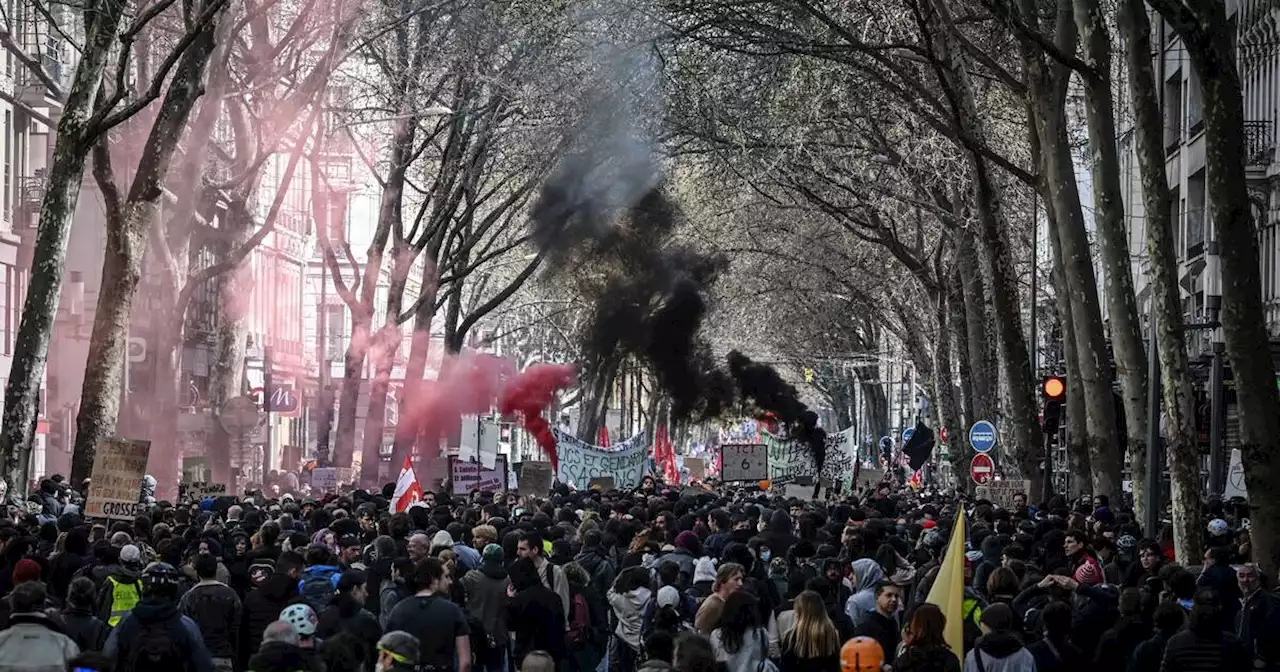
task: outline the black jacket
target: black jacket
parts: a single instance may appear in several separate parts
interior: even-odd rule
[[[1178,632],[1170,638],[1164,652],[1161,672],[1245,672],[1251,669],[1251,663],[1240,640],[1233,635],[1219,631],[1201,634],[1189,629]]]
[[[1093,660],[1093,672],[1125,672],[1135,649],[1151,635],[1152,629],[1149,624],[1138,618],[1126,616],[1120,618],[1114,627],[1104,633],[1096,649]]]
[[[561,600],[556,593],[545,587],[535,572],[529,575],[531,569],[522,562],[516,562],[509,569],[511,581],[519,592],[508,602],[506,612],[508,629],[514,636],[515,660],[523,660],[526,654],[535,650],[546,650],[554,660],[561,660],[568,654],[565,638],[566,618]]]
[[[928,648],[907,646],[892,665],[895,672],[961,672],[961,664],[957,654],[946,648]]]
[[[325,667],[316,655],[295,645],[281,642],[271,642],[264,644],[248,661],[247,672],[325,672]]]
[[[63,611],[61,615],[64,633],[70,637],[82,651],[101,651],[110,633],[111,628],[104,622],[96,617],[89,609],[69,609]]]
[[[182,597],[179,604],[179,611],[197,623],[204,641],[212,656],[219,658],[235,658],[238,654],[239,639],[242,634],[241,623],[243,612],[241,602],[234,590],[224,584],[216,582],[205,582],[195,586]]]
[[[347,632],[355,636],[365,645],[368,656],[366,662],[367,669],[372,670],[377,657],[376,645],[382,634],[382,629],[375,617],[360,604],[349,596],[340,594],[335,597],[333,603],[319,616],[316,634],[321,640],[331,637],[341,632]]]
[[[900,630],[896,619],[884,616],[877,611],[873,611],[855,630],[855,636],[868,636],[879,642],[885,654],[884,663],[893,665],[901,637]]]
[[[258,650],[261,644],[263,632],[269,624],[279,619],[280,612],[297,596],[297,580],[285,574],[274,574],[259,587],[250,591],[243,602],[243,630],[240,638],[241,660],[245,661]]]

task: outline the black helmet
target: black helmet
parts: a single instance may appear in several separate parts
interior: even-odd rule
[[[148,566],[143,573],[141,578],[144,593],[150,594],[155,593],[176,592],[180,579],[180,574],[172,565],[162,562],[156,562]]]

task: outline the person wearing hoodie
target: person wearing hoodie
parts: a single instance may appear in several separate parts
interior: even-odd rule
[[[139,572],[142,568],[140,550],[132,544],[128,544],[119,549],[119,564],[110,565],[101,584],[98,599],[98,616],[112,627],[116,627],[130,611],[142,598],[142,585]]]
[[[789,552],[793,546],[801,541],[793,532],[791,518],[787,510],[777,509],[769,516],[767,528],[757,537],[762,545],[767,545],[775,557],[787,558]]]
[[[1005,545],[997,535],[989,534],[982,540],[980,545],[982,557],[981,563],[977,564],[973,569],[971,588],[988,600],[992,597],[987,594],[987,580],[990,573],[1001,566],[1001,559]]]
[[[508,600],[507,591],[510,581],[503,560],[503,549],[496,544],[488,544],[484,548],[480,567],[467,572],[461,580],[467,599],[466,610],[469,616],[479,622],[487,636],[487,645],[483,652],[477,652],[478,672],[502,672],[505,668],[508,643],[505,608]]]
[[[83,576],[73,580],[67,594],[66,607],[61,613],[64,633],[71,637],[82,651],[101,651],[110,632],[110,627],[94,614],[96,603],[96,590],[91,579]]]
[[[60,516],[63,512],[64,505],[58,498],[58,489],[56,483],[49,479],[43,479],[40,483],[40,487],[34,498],[41,506],[41,516],[54,519]]]
[[[367,578],[361,570],[352,570],[343,574],[339,582],[337,594],[333,602],[323,613],[319,614],[316,636],[323,641],[341,632],[352,634],[362,643],[367,654],[366,667],[371,670],[376,659],[376,645],[382,634],[382,629],[375,617],[364,608]]]
[[[49,581],[49,590],[56,596],[66,595],[72,581],[76,574],[87,562],[89,558],[88,529],[84,527],[75,527],[66,533],[63,544],[63,550],[52,557],[50,562]]]
[[[155,563],[142,574],[143,598],[112,632],[104,647],[103,654],[115,662],[115,669],[121,672],[151,670],[161,670],[165,672],[214,672],[213,661],[195,622],[179,613],[177,602],[179,573],[173,566],[166,563]]]
[[[659,557],[654,564],[655,568],[667,562],[676,564],[679,571],[681,587],[686,588],[692,585],[694,578],[696,561],[702,554],[702,545],[697,536],[691,531],[686,530],[677,535],[674,543],[675,549]]]
[[[528,653],[538,650],[546,651],[556,660],[563,660],[568,654],[565,640],[566,618],[559,597],[541,581],[533,560],[527,557],[515,561],[509,569],[510,582],[506,591],[509,600],[505,609],[506,623],[514,641],[512,649],[514,659],[522,660]]]
[[[379,599],[380,609],[378,618],[381,626],[385,631],[391,612],[395,606],[415,593],[408,582],[414,571],[415,564],[408,558],[401,557],[392,561],[390,567],[390,576],[383,581],[379,588]]]
[[[613,672],[635,672],[642,645],[641,637],[644,610],[651,596],[649,571],[641,567],[633,567],[621,572],[607,595],[616,623],[609,647],[609,669]]]
[[[1013,633],[1014,616],[1012,610],[1008,605],[997,603],[983,611],[980,624],[983,634],[976,642],[974,648],[965,655],[964,672],[1036,672],[1035,660],[1031,652],[1026,649],[1017,635]]]
[[[33,672],[54,672],[66,669],[67,662],[80,653],[78,645],[62,631],[52,618],[45,613],[44,608],[48,597],[44,584],[38,581],[19,584],[9,596],[12,610],[8,627],[0,632],[0,670],[29,670]]]
[[[243,613],[241,601],[232,588],[216,580],[218,564],[213,555],[197,554],[193,563],[200,582],[184,594],[179,602],[179,611],[197,624],[204,642],[214,659],[214,668],[220,672],[230,672],[233,668],[238,648]]]
[[[283,621],[273,621],[263,630],[261,647],[248,659],[247,670],[251,672],[325,672],[321,666],[316,665],[316,660],[299,646],[299,638],[291,624]]]
[[[298,579],[298,595],[317,613],[322,613],[332,602],[342,575],[341,567],[331,562],[333,553],[323,546],[310,546],[305,553],[306,568]]]
[[[712,594],[716,576],[716,565],[714,560],[710,557],[705,556],[698,559],[695,565],[692,585],[688,588],[687,593],[696,599],[699,605]]]
[[[856,629],[876,608],[876,587],[884,578],[883,570],[874,559],[863,558],[853,561],[851,566],[853,574],[852,579],[855,588],[845,607],[846,614]]]
[[[278,620],[280,612],[298,596],[298,580],[302,571],[303,561],[298,554],[291,552],[283,552],[278,557],[275,563],[274,573],[258,587],[250,591],[243,602],[244,611],[243,624],[244,631],[240,637],[241,647],[240,657],[242,662],[247,661],[256,652],[263,641],[263,633],[267,626]]]

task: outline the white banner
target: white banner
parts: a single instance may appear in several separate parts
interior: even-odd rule
[[[643,432],[621,443],[606,449],[590,445],[558,430],[553,430],[557,439],[558,468],[557,480],[578,489],[586,489],[592,478],[612,477],[617,488],[628,489],[638,487],[642,478],[648,471],[648,455],[650,446],[643,440]]]
[[[770,473],[769,456],[769,449],[763,444],[729,443],[720,445],[722,453],[721,479],[727,482],[761,481],[769,478]]]
[[[818,475],[810,447],[807,443],[788,439],[783,439],[767,433],[762,433],[763,442],[768,446],[768,464],[769,480],[775,485],[790,483],[798,477],[814,477]],[[828,435],[825,442],[826,452],[821,477],[847,488],[853,476],[856,446],[852,428]],[[722,466],[722,471],[728,468],[727,456]]]
[[[454,495],[468,495],[475,491],[498,491],[507,489],[507,473],[506,456],[497,456],[494,467],[488,469],[482,464],[470,462],[464,462],[457,458],[450,459],[450,481]]]

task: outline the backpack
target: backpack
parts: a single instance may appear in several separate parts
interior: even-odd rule
[[[274,566],[273,562],[267,559],[262,559],[254,562],[248,569],[248,574],[252,587],[259,587],[274,574]]]
[[[317,615],[332,603],[336,591],[332,573],[314,573],[305,576],[300,583],[299,596],[314,610]]]
[[[184,652],[187,642],[187,637],[181,626],[181,616],[147,624],[140,624],[134,640],[135,644],[128,669],[137,670],[165,670],[174,671],[187,669],[187,656]]]
[[[574,591],[571,596],[570,603],[570,613],[568,617],[568,629],[566,633],[566,642],[571,645],[579,645],[585,643],[588,639],[590,631],[590,612],[586,598],[581,591]]]

